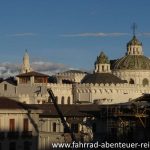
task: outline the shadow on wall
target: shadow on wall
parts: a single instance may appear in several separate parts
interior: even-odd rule
[[[36,150],[37,148],[37,141],[38,137],[37,136],[33,136],[32,131],[23,131],[21,132],[16,130],[14,131],[7,131],[1,130],[0,133],[0,150],[31,150],[35,149]]]

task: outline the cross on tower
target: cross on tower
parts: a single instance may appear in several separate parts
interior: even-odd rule
[[[135,36],[135,31],[137,28],[137,27],[136,23],[133,23],[132,28],[133,32],[133,36]]]

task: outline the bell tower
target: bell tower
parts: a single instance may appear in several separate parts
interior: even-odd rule
[[[23,63],[21,69],[21,73],[26,73],[32,71],[32,67],[31,69],[30,64],[29,56],[27,50],[25,50],[25,53],[23,59]]]

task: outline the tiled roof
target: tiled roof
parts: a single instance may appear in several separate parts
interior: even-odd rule
[[[112,69],[117,70],[150,70],[150,59],[148,57],[141,55],[127,55],[119,59],[112,65]]]
[[[26,109],[31,108],[26,104],[24,104],[15,100],[5,97],[0,97],[0,109]]]
[[[30,72],[29,72],[17,75],[17,77],[29,77],[33,76],[40,77],[49,77],[49,75],[44,74],[33,71],[32,71]]]
[[[113,84],[121,83],[125,83],[128,81],[122,80],[116,76],[110,73],[95,73],[93,74],[89,74],[84,77],[82,81],[82,83],[91,83],[95,84],[98,83],[96,84],[105,83],[103,84],[110,83],[115,83]]]
[[[75,104],[69,105],[59,105],[61,104],[58,105],[64,116],[67,117],[75,116],[80,117],[86,116],[90,116],[93,114],[89,113],[90,112],[94,112],[92,111],[96,112],[94,111],[99,110],[99,106],[97,105],[79,105]],[[59,117],[57,112],[53,104],[31,104],[32,106],[37,108],[38,109],[44,110],[43,111],[43,113],[39,115],[42,117]],[[87,112],[88,111],[88,114]]]

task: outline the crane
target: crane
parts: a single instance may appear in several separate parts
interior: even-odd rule
[[[50,103],[50,99],[51,99],[58,114],[64,127],[64,130],[65,128],[67,132],[70,133],[72,141],[76,141],[75,142],[77,141],[75,135],[74,134],[68,125],[63,115],[63,114],[60,109],[56,101],[56,97],[55,97],[53,92],[51,88],[47,89],[47,90],[49,94],[49,101]]]

